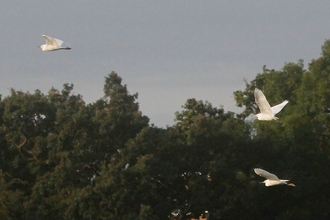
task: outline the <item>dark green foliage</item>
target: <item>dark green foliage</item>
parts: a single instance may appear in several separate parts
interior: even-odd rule
[[[163,129],[148,124],[150,120],[139,111],[138,95],[129,93],[121,78],[114,71],[105,78],[104,97],[91,104],[86,105],[81,96],[72,94],[73,85],[65,84],[61,92],[53,88],[45,95],[37,90],[33,93],[11,90],[11,95],[0,100],[0,219],[123,219],[127,220],[188,219],[200,216],[210,219],[329,219],[330,179],[327,175],[330,169],[330,41],[326,41],[322,47],[321,57],[312,61],[306,70],[302,61],[285,64],[281,70],[270,70],[265,67],[250,83],[246,81],[246,89],[234,92],[237,105],[245,109],[238,115],[213,106],[207,101],[188,99],[181,112],[175,114],[175,125]],[[263,121],[251,120],[250,114],[258,111],[253,95],[254,87],[262,89],[272,106],[286,99],[290,102],[279,114],[280,121]],[[295,183],[296,187],[281,186],[267,187],[259,183],[264,180],[253,172],[256,167],[263,168]]]

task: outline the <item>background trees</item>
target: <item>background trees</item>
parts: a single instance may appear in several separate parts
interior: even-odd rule
[[[37,90],[33,93],[12,90],[10,95],[0,100],[0,219],[189,219],[202,214],[209,215],[209,219],[327,219],[329,215],[329,179],[326,175],[330,168],[329,135],[330,91],[330,41],[325,41],[321,56],[309,64],[306,70],[301,59],[296,63],[287,63],[281,70],[270,70],[265,67],[251,82],[247,82],[244,90],[234,92],[237,105],[244,108],[241,114],[236,114],[214,107],[207,101],[188,99],[181,111],[175,113],[175,126],[160,129],[149,124],[149,120],[139,109],[138,94],[130,94],[118,74],[113,72],[105,78],[104,97],[91,104],[85,104],[81,96],[72,93],[73,85],[65,84],[61,92],[53,87],[46,95]],[[254,120],[251,114],[259,111],[254,101],[253,92],[255,86],[263,90],[272,106],[288,99],[289,103],[278,116],[281,120],[267,122]],[[253,173],[254,167],[260,167],[275,173],[281,178],[289,179],[296,184],[296,188],[281,186],[267,188],[258,182],[264,181]]]

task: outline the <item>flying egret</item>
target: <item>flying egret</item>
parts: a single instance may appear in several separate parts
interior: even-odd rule
[[[255,168],[254,170],[256,174],[267,179],[261,183],[265,183],[265,186],[269,186],[280,185],[285,184],[289,186],[296,186],[292,183],[286,183],[290,180],[282,180],[280,179],[275,175],[264,170],[259,168]]]
[[[259,120],[264,120],[268,121],[272,120],[276,120],[278,119],[275,115],[280,112],[289,101],[286,100],[280,104],[279,104],[275,106],[271,107],[262,91],[256,88],[255,89],[254,94],[255,100],[261,112],[255,115],[258,119]]]
[[[43,51],[48,51],[65,50],[69,50],[72,48],[68,47],[62,47],[60,46],[64,43],[62,42],[64,41],[54,38],[44,35],[41,36],[46,40],[46,44],[39,46],[42,50]]]

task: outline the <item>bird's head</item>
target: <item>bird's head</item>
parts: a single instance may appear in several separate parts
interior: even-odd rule
[[[39,46],[37,47],[42,49],[40,50],[43,50],[43,52],[46,46],[45,44]]]

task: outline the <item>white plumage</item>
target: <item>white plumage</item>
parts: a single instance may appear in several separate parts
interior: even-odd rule
[[[289,186],[295,186],[294,184],[290,183],[288,184],[287,182],[290,180],[282,180],[278,178],[275,174],[269,173],[269,172],[259,168],[255,168],[254,170],[256,174],[262,177],[266,178],[266,180],[262,182],[268,187],[269,186],[280,185],[285,184]]]
[[[44,35],[42,35],[46,42],[47,43],[40,46],[39,46],[42,50],[43,51],[48,51],[65,50],[69,50],[72,48],[68,47],[61,47],[63,43],[63,41],[58,39],[54,38]]]
[[[267,121],[272,120],[276,120],[278,119],[275,115],[281,111],[288,102],[287,100],[278,105],[271,107],[262,91],[256,88],[255,89],[254,94],[255,100],[260,110],[260,113],[255,115],[258,119],[259,120],[265,120]]]

